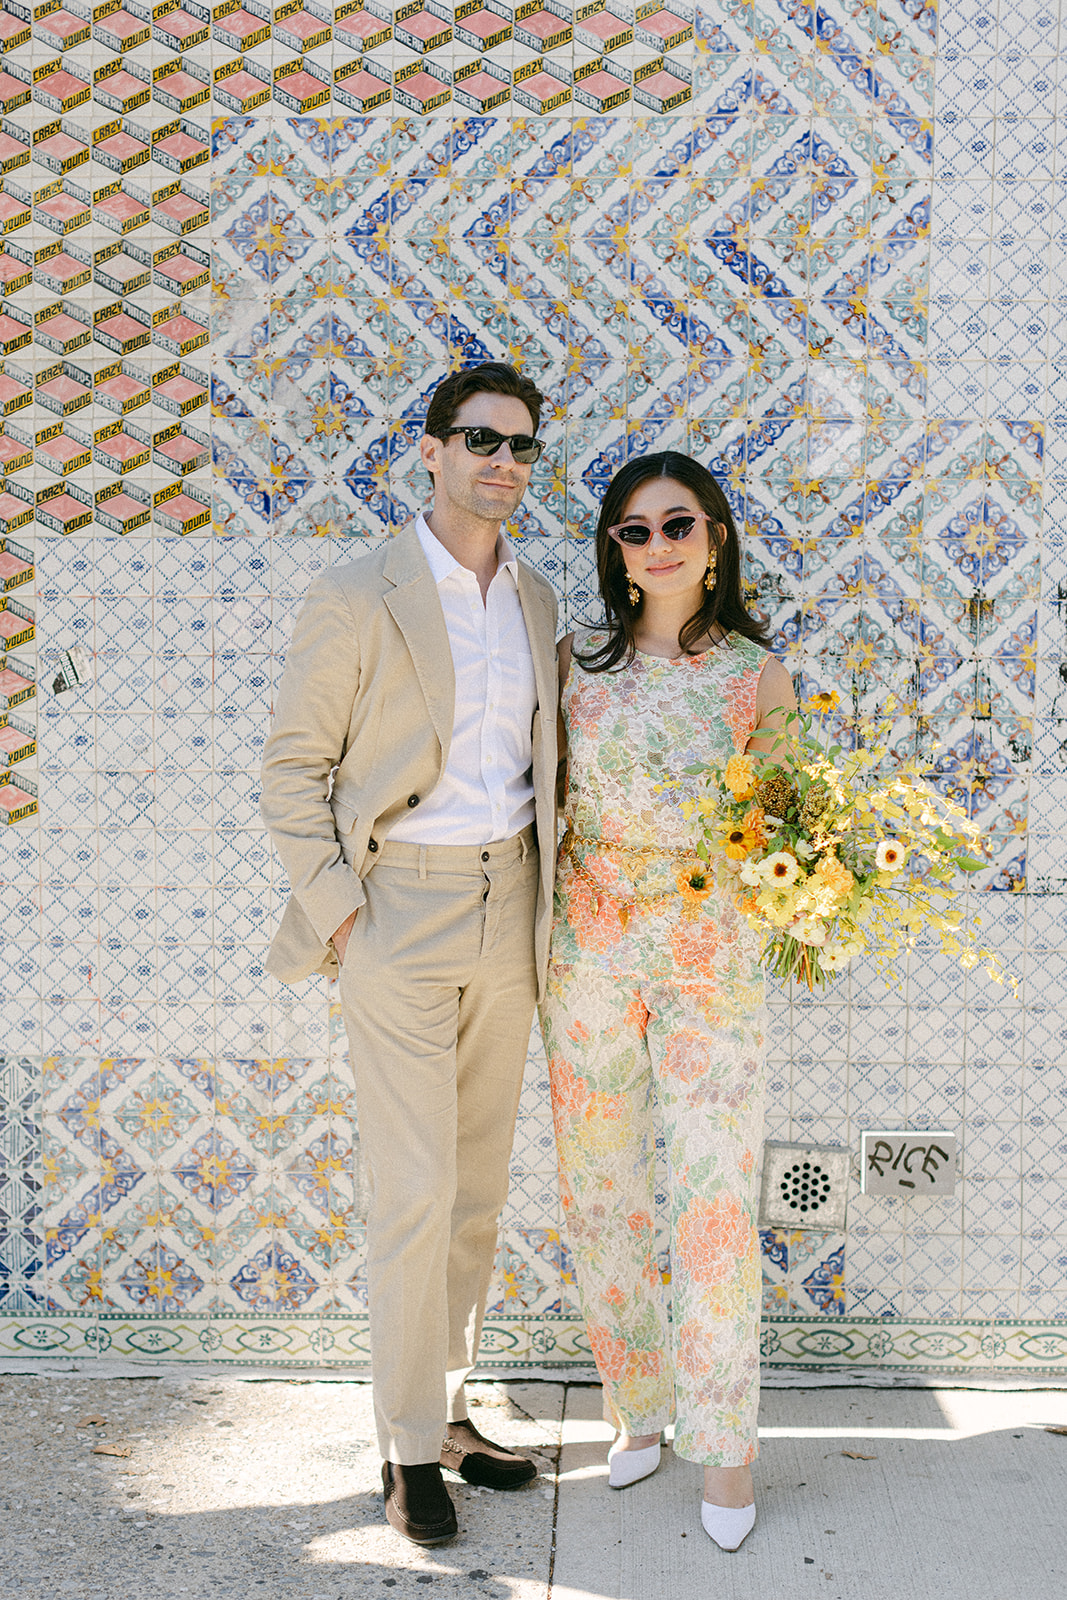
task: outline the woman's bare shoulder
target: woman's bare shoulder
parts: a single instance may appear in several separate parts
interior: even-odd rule
[[[760,710],[768,710],[780,707],[785,707],[790,710],[796,710],[796,700],[792,679],[785,665],[776,656],[768,655],[761,671],[757,693],[757,704]]]

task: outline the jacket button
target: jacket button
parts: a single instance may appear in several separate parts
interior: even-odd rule
[[[415,808],[419,803],[419,796],[416,794],[412,794],[407,801],[408,808]]]
[[[378,848],[378,842],[372,838],[368,842],[368,849],[372,852],[377,852]]]
[[[490,855],[487,851],[482,853],[481,858],[483,862],[488,862],[490,859]]]

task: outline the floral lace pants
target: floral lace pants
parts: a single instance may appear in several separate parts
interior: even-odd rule
[[[655,1434],[675,1417],[675,1453],[705,1465],[738,1466],[755,1459],[759,1372],[760,1268],[753,1175],[763,1127],[763,1006],[725,1007],[722,988],[698,980],[617,976],[592,959],[552,963],[542,1019],[549,1059],[562,1196],[590,1340],[612,1419],[630,1435]],[[661,1113],[670,1177],[672,1321],[669,1325],[664,1284],[654,1256],[654,1095]]]

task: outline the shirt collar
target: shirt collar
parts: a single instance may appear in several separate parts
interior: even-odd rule
[[[466,571],[436,537],[429,526],[424,513],[420,511],[416,520],[416,531],[425,554],[434,580],[438,586],[457,571]],[[506,568],[517,585],[518,576],[518,560],[513,546],[502,530],[498,536],[497,546],[498,572]]]

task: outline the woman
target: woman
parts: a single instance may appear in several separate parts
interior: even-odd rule
[[[565,833],[559,861],[548,991],[542,1018],[549,1057],[562,1192],[583,1309],[616,1438],[609,1454],[610,1485],[622,1489],[659,1465],[661,1429],[675,1417],[674,1453],[704,1465],[703,1527],[723,1549],[736,1549],[755,1521],[750,1463],[756,1454],[760,1272],[753,1179],[762,1135],[764,995],[758,940],[694,852],[700,830],[694,800],[706,791],[688,766],[740,752],[771,749],[795,701],[788,673],[766,650],[764,630],[742,601],[739,542],[727,501],[713,476],[689,456],[667,451],[627,462],[607,488],[597,527],[598,571],[607,624],[560,641],[561,749],[567,750]],[[671,1189],[673,1334],[670,1340],[662,1279],[654,1257],[652,1093],[663,1119]]]

